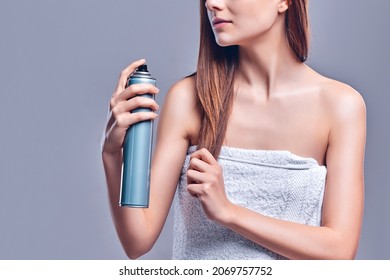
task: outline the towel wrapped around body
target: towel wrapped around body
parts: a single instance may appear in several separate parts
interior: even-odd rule
[[[245,207],[269,217],[314,226],[321,226],[321,214],[327,170],[325,166],[320,166],[315,159],[302,157],[288,151],[268,150],[250,150],[223,146],[217,161],[222,165],[226,195],[232,203]],[[283,259],[285,258],[208,219],[204,212],[198,199],[191,196],[187,190],[186,172],[189,165],[190,155],[196,150],[196,146],[190,146],[183,167],[174,201],[174,234],[173,259]]]

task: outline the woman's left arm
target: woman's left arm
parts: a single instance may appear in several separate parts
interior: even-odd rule
[[[364,194],[364,155],[366,135],[366,111],[364,102],[361,96],[353,90],[349,88],[334,99],[331,114],[331,130],[329,136],[329,143],[326,156],[327,175],[322,218],[322,223],[320,227],[310,226],[268,217],[248,209],[231,203],[225,193],[223,181],[222,169],[213,156],[205,149],[199,150],[192,155],[189,169],[187,173],[188,183],[188,192],[199,197],[206,214],[209,218],[227,227],[245,237],[273,251],[290,259],[351,259],[355,257],[359,241],[362,222]]]

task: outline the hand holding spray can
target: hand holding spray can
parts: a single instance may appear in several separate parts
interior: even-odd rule
[[[139,208],[148,208],[149,204],[150,178],[150,170],[152,149],[153,129],[153,120],[149,120],[139,122],[130,126],[126,133],[123,149],[122,183],[121,185],[120,206],[134,207]],[[146,64],[139,66],[135,72],[128,77],[127,87],[133,84],[147,83],[156,86],[156,81],[149,72]],[[136,108],[130,112],[132,113],[141,112],[148,112],[152,109],[146,108]],[[143,94],[142,97],[154,98],[154,94]]]

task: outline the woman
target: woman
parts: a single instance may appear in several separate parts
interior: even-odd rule
[[[102,153],[113,217],[118,235],[129,258],[137,258],[150,250],[161,232],[178,185],[175,211],[174,258],[203,259],[249,258],[282,259],[352,259],[356,255],[362,222],[364,185],[363,170],[365,139],[365,106],[362,97],[349,86],[322,76],[304,64],[308,51],[307,0],[201,0],[201,40],[197,72],[175,84],[167,94],[159,121],[157,140],[152,162],[150,209],[119,208],[118,204],[122,159],[122,145],[126,129],[136,122],[158,117],[155,113],[128,113],[136,107],[149,107],[155,112],[159,106],[152,100],[136,96],[143,93],[158,93],[158,89],[150,85],[135,85],[125,89],[126,78],[145,60],[135,62],[123,70],[110,104],[111,112]]]

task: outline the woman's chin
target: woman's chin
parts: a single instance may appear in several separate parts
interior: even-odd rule
[[[228,40],[223,40],[218,38],[217,37],[216,42],[220,47],[226,47],[230,46],[235,45],[234,43]]]

